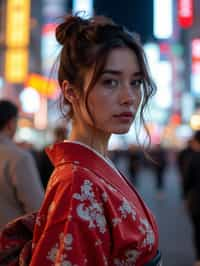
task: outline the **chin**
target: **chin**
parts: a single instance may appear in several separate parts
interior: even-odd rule
[[[124,134],[128,133],[128,132],[130,128],[130,127],[126,128],[122,128],[116,129],[112,131],[112,134]]]

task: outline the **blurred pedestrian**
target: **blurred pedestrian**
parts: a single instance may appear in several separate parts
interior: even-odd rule
[[[154,171],[156,183],[157,196],[158,198],[162,198],[164,194],[164,182],[165,182],[164,178],[164,174],[167,163],[166,157],[166,153],[164,149],[161,145],[162,144],[156,144],[153,148],[151,153],[152,161],[152,166]]]
[[[132,183],[136,186],[138,185],[138,181],[137,179],[138,173],[140,169],[142,161],[142,155],[140,149],[135,145],[131,145],[129,148],[129,169],[130,179]]]
[[[186,202],[186,206],[190,217],[192,222],[193,230],[193,237],[196,254],[196,261],[195,266],[200,266],[200,131],[196,131],[193,138],[192,145],[192,152],[190,152],[190,159],[188,156],[187,168],[183,169],[185,170],[183,184],[184,190],[184,197]]]
[[[195,141],[192,136],[188,141],[186,147],[178,152],[177,155],[177,164],[180,175],[181,180],[181,195],[183,199],[184,197],[184,188],[185,180],[189,163],[192,157],[192,154],[194,151],[193,145],[195,145]]]
[[[54,167],[52,163],[47,155],[45,151],[45,148],[38,153],[38,167],[44,189],[46,189],[49,179],[54,169]],[[67,132],[66,127],[62,126],[57,126],[54,130],[54,139],[53,143],[61,142],[67,138]]]
[[[12,139],[16,131],[18,116],[18,109],[16,105],[7,100],[0,100],[0,228],[13,219],[26,213],[34,211],[40,208],[43,197],[43,190],[40,182],[38,173],[32,156],[26,151],[15,144]]]

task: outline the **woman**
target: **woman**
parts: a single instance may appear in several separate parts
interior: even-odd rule
[[[149,75],[144,54],[139,42],[128,32],[105,17],[95,17],[91,19],[83,19],[77,16],[68,16],[56,29],[56,39],[62,46],[58,76],[59,84],[62,90],[63,104],[68,110],[68,114],[72,121],[72,129],[68,140],[50,147],[47,152],[55,168],[48,185],[44,202],[37,216],[32,247],[32,253],[31,266],[46,265],[74,265],[100,266],[107,265],[160,265],[157,253],[158,247],[158,230],[153,216],[135,190],[109,160],[107,156],[107,148],[110,135],[127,133],[140,106],[141,117],[143,121],[143,109],[154,90],[154,86]]]

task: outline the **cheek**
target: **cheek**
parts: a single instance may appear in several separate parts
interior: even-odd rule
[[[102,97],[89,97],[87,106],[83,104],[81,105],[82,109],[82,113],[84,117],[85,121],[91,125],[96,125],[100,123],[104,120],[108,107],[106,106],[109,106],[105,100],[106,99],[102,100]]]
[[[110,124],[111,115],[112,111],[110,107],[111,105],[110,101],[105,100],[107,99],[102,100],[102,98],[100,98],[96,101],[91,101],[89,107],[92,116],[94,120],[95,125],[98,127],[104,128],[104,126],[108,125],[109,122]]]
[[[108,109],[108,106],[110,106],[111,99],[110,95],[107,94],[102,92],[101,94],[96,94],[95,97],[91,97],[88,102],[89,102],[90,109],[91,111],[96,113],[103,112],[104,112],[104,109]]]

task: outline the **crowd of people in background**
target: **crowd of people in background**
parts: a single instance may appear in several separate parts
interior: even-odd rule
[[[0,116],[0,155],[3,159],[0,162],[0,177],[4,176],[7,172],[6,180],[1,178],[0,209],[0,226],[3,226],[12,219],[21,215],[38,209],[43,199],[43,194],[46,189],[49,180],[54,168],[44,149],[38,151],[32,148],[32,146],[25,143],[16,144],[12,139],[16,131],[18,111],[17,107],[9,101],[0,101],[0,112],[6,116]],[[181,178],[181,195],[185,203],[186,208],[191,219],[194,231],[194,243],[198,259],[200,259],[200,180],[198,177],[200,170],[200,131],[197,131],[192,138],[188,140],[186,147],[177,152],[177,164]],[[145,167],[149,167],[153,171],[155,178],[155,192],[159,195],[163,195],[165,187],[165,182],[164,178],[165,172],[168,162],[168,155],[167,150],[163,148],[160,144],[156,144],[149,152],[151,159],[147,159],[144,154],[137,145],[131,145],[128,150],[115,150],[110,152],[110,157],[117,166],[123,171],[127,172],[131,182],[137,187],[139,182],[138,177],[140,170]],[[61,141],[67,138],[67,130],[64,126],[59,126],[54,129],[54,143]]]
[[[35,149],[32,144],[25,142],[16,143],[12,140],[17,129],[18,111],[17,105],[7,100],[0,100],[0,110],[1,114],[0,119],[0,155],[3,159],[0,165],[0,172],[5,171],[10,174],[9,181],[5,181],[15,186],[18,186],[17,174],[16,170],[21,171],[20,176],[26,171],[28,171],[27,180],[34,176],[37,184],[35,185],[29,184],[33,188],[38,186],[38,195],[37,199],[41,202],[43,191],[45,191],[50,177],[54,169],[53,165],[46,153],[45,147],[39,150]],[[169,157],[168,150],[160,144],[153,145],[148,151],[148,156],[135,144],[131,144],[128,149],[119,150],[121,149],[111,150],[109,155],[111,160],[117,165],[119,169],[127,174],[131,182],[137,187],[139,182],[138,177],[140,170],[146,167],[153,171],[155,178],[155,191],[160,192],[164,192],[165,184],[165,170],[169,162]],[[184,148],[175,152],[176,161],[181,178],[181,193],[182,197],[186,202],[191,200],[194,188],[196,190],[200,189],[200,182],[197,177],[199,164],[200,156],[200,131],[197,131],[187,142]],[[67,139],[68,131],[66,127],[59,125],[53,129],[53,141],[51,144]],[[8,161],[15,161],[12,157],[16,157],[17,161],[13,166],[6,162],[6,156],[8,152]],[[21,193],[17,191],[17,188],[14,188],[16,195],[25,195],[25,192]],[[25,206],[24,208],[28,211],[33,210],[30,208]],[[21,206],[25,205],[22,200],[19,200]],[[23,160],[29,162],[23,164]],[[41,183],[43,188],[41,190]],[[37,203],[35,207],[39,206]],[[11,149],[9,146],[11,143]],[[7,168],[8,166],[12,169]],[[198,199],[200,203],[200,198]],[[34,202],[30,204],[35,204]]]
[[[13,137],[16,131],[18,115],[18,109],[16,105],[9,101],[1,99],[0,104],[0,202],[0,228],[12,219],[24,214],[38,209],[43,199],[44,193],[47,187],[48,181],[54,169],[53,165],[45,152],[45,147],[41,150],[36,150],[30,145],[20,143],[19,145],[13,141]],[[181,195],[192,224],[194,236],[193,237],[197,261],[195,266],[200,266],[200,180],[199,176],[200,170],[200,131],[196,131],[183,149],[175,152],[176,162],[181,179],[180,186]],[[164,197],[166,169],[169,163],[169,155],[167,149],[165,149],[159,144],[155,144],[148,152],[151,158],[147,158],[141,149],[136,145],[131,145],[128,150],[116,150],[110,151],[110,158],[121,170],[126,172],[132,184],[137,187],[140,181],[138,179],[140,170],[146,167],[153,171],[155,179],[155,192],[158,196],[158,200]],[[59,126],[54,129],[54,143],[62,141],[67,138],[67,130],[64,126]]]
[[[182,197],[184,201],[187,212],[191,220],[192,225],[193,229],[193,238],[196,256],[197,261],[195,266],[200,266],[200,131],[196,131],[192,137],[188,142],[185,148],[178,153],[177,158],[177,163],[180,173],[181,177],[182,191]]]

